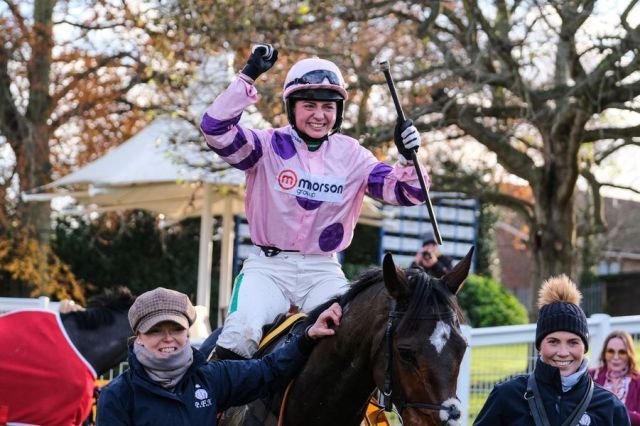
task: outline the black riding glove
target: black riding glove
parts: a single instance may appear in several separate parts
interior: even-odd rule
[[[406,160],[410,160],[412,157],[411,152],[417,150],[420,144],[420,136],[417,130],[413,125],[413,121],[411,119],[407,119],[402,122],[398,120],[395,127],[394,134],[394,142],[399,152]],[[408,131],[411,127],[412,129]]]
[[[278,52],[273,46],[267,44],[265,45],[259,45],[254,48],[246,64],[241,72],[254,80],[258,78],[260,74],[261,74],[271,69],[277,60]]]

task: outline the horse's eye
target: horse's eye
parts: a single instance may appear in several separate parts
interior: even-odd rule
[[[398,352],[400,357],[403,362],[408,363],[415,365],[416,363],[415,357],[413,351],[408,349],[398,348]]]

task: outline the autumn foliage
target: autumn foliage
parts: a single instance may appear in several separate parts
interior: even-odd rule
[[[9,234],[0,234],[0,294],[28,297],[48,296],[58,300],[71,299],[80,303],[85,303],[85,283],[77,279],[69,267],[64,263],[49,249],[45,249],[34,239],[29,237],[27,232],[19,231]]]

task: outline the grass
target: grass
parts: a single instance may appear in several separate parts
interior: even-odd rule
[[[480,347],[471,348],[471,386],[472,386],[468,411],[469,409],[470,424],[480,411],[493,387],[497,383],[506,379],[515,374],[525,373],[527,369],[529,354],[529,344],[515,344],[513,345],[507,345]]]
[[[471,357],[472,385],[478,382],[498,382],[515,373],[526,372],[529,353],[529,348],[528,344],[516,344],[518,345],[477,347],[471,349]]]

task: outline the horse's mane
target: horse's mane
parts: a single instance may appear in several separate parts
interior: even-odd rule
[[[78,311],[60,315],[64,318],[67,317],[75,319],[79,327],[83,329],[94,329],[103,326],[112,324],[114,321],[114,312],[126,312],[131,306],[135,299],[130,290],[125,287],[117,287],[113,289],[107,289],[101,294],[91,297],[88,301],[86,311]]]
[[[378,267],[374,267],[367,270],[361,274],[357,281],[350,284],[348,291],[341,295],[336,296],[312,310],[308,315],[305,321],[305,327],[313,324],[321,313],[334,303],[338,303],[343,308],[353,300],[360,293],[374,284],[383,282],[382,272],[382,268]]]
[[[423,313],[427,312],[434,313],[434,308],[443,305],[454,312],[459,321],[463,322],[464,318],[461,310],[449,291],[444,285],[437,285],[436,279],[430,276],[420,269],[411,268],[406,270],[407,279],[411,282],[412,293],[409,304],[406,308],[403,322],[400,327],[409,326]],[[319,315],[332,304],[337,302],[343,308],[359,295],[362,291],[377,283],[383,283],[382,268],[378,267],[365,271],[356,282],[352,283],[348,291],[342,295],[336,296],[316,308],[309,313],[305,323],[305,327],[314,323]]]

